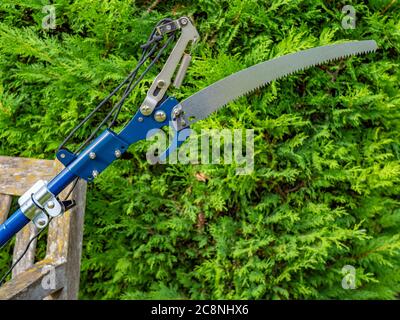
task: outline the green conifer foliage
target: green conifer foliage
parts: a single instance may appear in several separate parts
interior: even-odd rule
[[[236,175],[235,165],[149,165],[146,160],[147,142],[137,143],[129,149],[130,159],[118,161],[101,175],[89,188],[84,238],[80,296],[84,299],[181,298],[214,299],[394,299],[400,291],[400,95],[399,91],[400,5],[392,1],[273,1],[239,0],[155,1],[143,0],[73,1],[61,0],[53,1],[56,9],[56,29],[44,30],[42,26],[44,0],[2,0],[0,4],[0,154],[51,159],[58,145],[74,126],[123,79],[137,62],[142,44],[157,21],[164,17],[192,16],[201,35],[201,41],[193,53],[194,59],[183,88],[171,91],[179,100],[231,73],[264,60],[300,50],[347,40],[375,39],[380,49],[375,53],[333,62],[289,76],[234,102],[211,117],[195,125],[194,129],[246,128],[255,130],[255,170],[250,175]],[[138,91],[128,99],[121,116],[121,124],[133,115],[162,64],[158,63],[155,70],[145,78]],[[341,24],[344,4],[354,5],[357,20],[355,29],[344,29]],[[342,267],[353,266],[356,272],[356,289],[344,289]],[[102,113],[80,131],[70,147],[77,146],[101,118]],[[8,264],[7,250],[0,253],[0,269],[5,270]]]

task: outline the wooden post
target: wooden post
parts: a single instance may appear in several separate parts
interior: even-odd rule
[[[48,237],[47,256],[61,263],[64,261],[66,262],[65,277],[66,282],[61,292],[56,296],[50,297],[65,300],[73,300],[77,299],[78,292],[79,288],[80,270],[81,255],[83,232],[83,227],[86,197],[86,181],[79,181],[72,194],[72,198],[76,200],[77,206],[51,222]]]
[[[8,195],[0,194],[0,224],[4,222],[7,218],[11,205],[12,199],[12,197]]]

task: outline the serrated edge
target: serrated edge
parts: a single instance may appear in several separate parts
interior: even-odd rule
[[[286,77],[298,72],[317,66],[330,63],[331,62],[349,58],[350,57],[369,54],[369,53],[376,52],[377,48],[361,50],[360,51],[347,54],[330,59],[324,60],[308,65],[299,67],[300,68],[286,74],[283,74],[272,80],[267,81],[259,86],[254,88],[239,95],[230,99],[230,101],[220,106],[215,110],[208,114],[207,117],[225,107],[232,102],[237,100],[244,96],[251,94],[256,91],[266,86],[272,82]],[[196,119],[188,122],[191,124],[204,119],[204,118],[200,119]],[[221,79],[222,80],[225,78]]]

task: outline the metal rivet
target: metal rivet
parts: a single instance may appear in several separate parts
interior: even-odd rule
[[[92,152],[89,153],[89,158],[93,160],[96,158],[96,153]]]
[[[44,218],[40,219],[37,221],[37,225],[40,227],[44,227],[47,223],[46,219],[42,219]]]
[[[182,112],[182,108],[180,107],[176,107],[175,109],[174,107],[173,114],[174,118],[178,117],[181,113]]]
[[[141,113],[146,116],[150,115],[152,113],[152,109],[148,106],[147,105],[143,105],[140,109]]]
[[[96,178],[99,174],[97,170],[93,170],[92,174],[93,178]]]
[[[47,204],[47,206],[49,209],[53,209],[55,207],[55,203],[53,201],[49,201]]]
[[[155,120],[158,122],[162,122],[166,120],[166,115],[164,111],[160,110],[156,112],[154,116]]]
[[[143,117],[139,117],[138,120],[139,122],[143,122],[144,118],[143,120]]]
[[[161,88],[165,86],[165,81],[163,80],[159,80],[157,84],[159,88]]]
[[[120,150],[116,149],[118,150],[115,150],[115,154],[116,158],[120,158],[122,154]]]
[[[63,159],[67,156],[63,153],[59,155],[61,156],[60,157]]]
[[[188,24],[188,20],[186,18],[182,18],[181,20],[181,24],[183,25],[187,25]]]

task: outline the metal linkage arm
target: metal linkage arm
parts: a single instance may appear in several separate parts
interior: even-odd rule
[[[180,67],[176,75],[174,83],[174,87],[180,87],[191,59],[191,55],[185,52],[189,44],[190,43],[195,44],[199,38],[199,35],[196,29],[188,17],[182,17],[176,20],[158,27],[157,30],[160,35],[174,31],[178,29],[182,29],[182,33],[160,73],[158,74],[150,88],[145,99],[140,107],[140,110],[143,116],[149,116],[164,96],[171,83],[174,74],[180,63]]]

